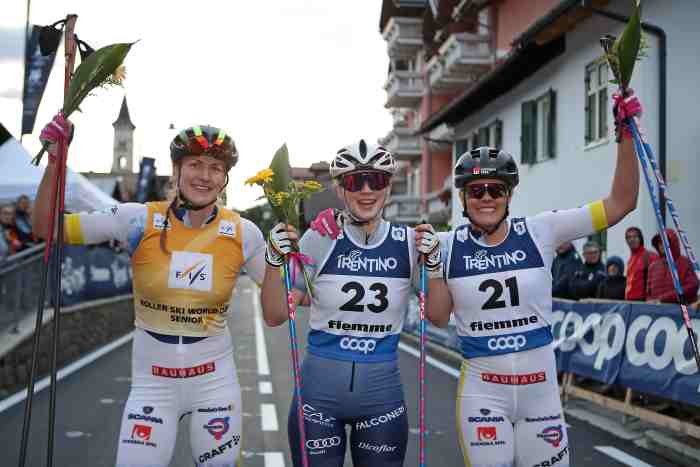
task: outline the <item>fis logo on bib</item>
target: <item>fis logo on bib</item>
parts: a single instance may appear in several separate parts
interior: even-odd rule
[[[391,231],[391,235],[393,240],[400,241],[402,242],[406,240],[406,234],[404,229],[399,227],[392,227]]]
[[[345,337],[340,340],[340,348],[344,350],[348,350],[361,352],[365,354],[371,353],[375,350],[376,346],[376,341],[373,339],[365,339]]]
[[[488,348],[491,350],[512,350],[517,351],[525,347],[527,343],[527,338],[523,335],[514,335],[510,336],[506,336],[490,338],[487,342]]]
[[[509,266],[516,265],[527,260],[527,254],[522,250],[517,250],[510,252],[505,252],[501,254],[490,254],[485,250],[478,250],[473,256],[469,255],[463,257],[465,261],[465,268],[467,271],[474,270],[485,271],[489,269],[500,269]]]
[[[167,230],[171,230],[171,224],[169,223],[165,224],[165,216],[159,213],[154,213],[153,216],[153,227],[157,230],[163,230],[163,228],[167,226]]]
[[[168,286],[172,288],[187,289],[205,291],[210,291],[212,287],[212,281],[213,259],[212,255],[198,253],[175,251],[172,255],[171,259]]]
[[[218,230],[218,234],[224,236],[232,238],[236,238],[236,223],[229,221],[221,220],[219,224]]]
[[[366,258],[362,256],[362,251],[358,250],[353,250],[347,255],[342,254],[337,256],[337,268],[341,270],[348,270],[354,272],[381,272],[394,270],[398,267],[398,263],[397,259],[393,257],[377,258]]]

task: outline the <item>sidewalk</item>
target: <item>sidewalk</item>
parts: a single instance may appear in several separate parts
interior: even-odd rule
[[[565,405],[564,410],[567,416],[579,419],[622,439],[631,441],[638,446],[653,452],[672,461],[680,466],[689,467],[697,467],[700,463],[700,440],[658,426],[618,412],[609,410],[585,400],[571,397]],[[428,354],[445,362],[457,369],[461,366],[461,357],[457,352],[427,340],[426,347]],[[419,339],[415,335],[404,332],[400,338],[414,346],[419,347]]]

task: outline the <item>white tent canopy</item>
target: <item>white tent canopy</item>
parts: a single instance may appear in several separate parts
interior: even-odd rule
[[[24,147],[15,139],[11,137],[0,146],[0,202],[14,201],[22,194],[34,199],[44,171],[44,167],[37,167],[31,164],[32,157]],[[118,204],[116,200],[104,193],[81,174],[68,170],[68,174],[65,195],[65,210],[73,212],[100,210]]]

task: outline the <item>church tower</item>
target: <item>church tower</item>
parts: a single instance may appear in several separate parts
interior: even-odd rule
[[[113,124],[115,134],[114,136],[113,159],[112,173],[133,173],[133,134],[135,126],[130,119],[126,98],[124,97],[117,120]]]

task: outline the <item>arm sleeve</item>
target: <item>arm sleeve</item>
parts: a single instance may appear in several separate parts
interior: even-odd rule
[[[81,245],[96,244],[112,240],[126,243],[130,254],[132,253],[143,237],[148,210],[146,205],[137,203],[122,203],[103,210],[90,213],[66,214],[65,219],[65,242],[69,244]]]
[[[593,233],[601,231],[608,227],[607,218],[602,201],[597,201],[581,207],[566,210],[545,212],[528,219],[528,225],[532,227],[538,237],[549,237],[554,248],[564,242],[584,237]]]
[[[244,260],[244,266],[252,279],[260,286],[263,282],[265,271],[265,262],[264,258],[265,250],[265,242],[261,231],[254,223],[247,219],[241,217],[241,230],[243,241],[242,247]]]

